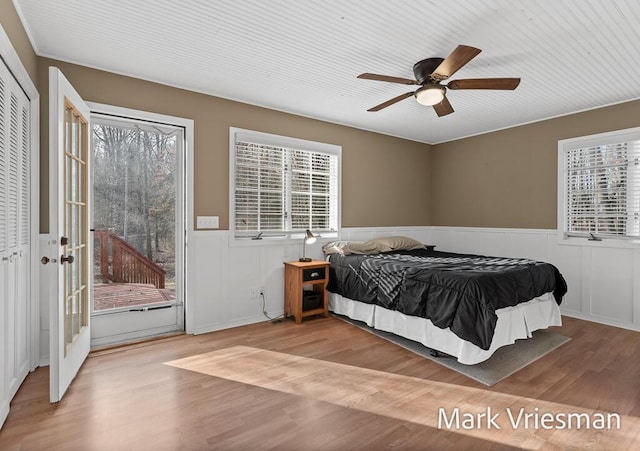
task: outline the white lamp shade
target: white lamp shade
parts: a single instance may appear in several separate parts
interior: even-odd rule
[[[303,241],[303,255],[299,260],[299,261],[304,262],[309,262],[313,259],[306,257],[306,244],[311,244],[315,242],[316,241],[316,237],[310,230],[306,230]]]
[[[435,85],[425,86],[419,89],[415,94],[417,101],[421,104],[427,106],[432,106],[439,103],[443,100],[444,96],[444,90],[442,87]]]
[[[305,235],[305,243],[307,244],[311,244],[315,242],[316,241],[316,237],[310,230],[306,230]]]

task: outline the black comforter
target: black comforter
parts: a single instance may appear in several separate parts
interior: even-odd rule
[[[441,328],[448,328],[459,337],[472,343],[485,350],[489,349],[497,320],[496,310],[528,301],[545,293],[552,291],[558,305],[567,291],[566,282],[555,266],[547,263],[525,259],[492,257],[421,250],[371,255],[344,255],[334,254],[330,256],[330,275],[328,289],[347,298],[377,305],[406,314],[430,319],[433,324]]]

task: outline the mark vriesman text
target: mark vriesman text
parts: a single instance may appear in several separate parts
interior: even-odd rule
[[[473,413],[462,412],[456,407],[447,412],[445,408],[439,408],[438,417],[438,429],[461,429],[465,430],[480,429],[500,429],[504,426],[509,426],[513,429],[523,428],[528,429],[555,429],[559,430],[570,429],[590,429],[603,430],[620,429],[621,425],[620,414],[595,412],[591,413],[565,412],[541,412],[538,407],[528,411],[524,408],[517,409],[506,408],[504,412],[495,412],[488,406],[485,411]]]

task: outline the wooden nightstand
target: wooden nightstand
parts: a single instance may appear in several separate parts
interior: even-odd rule
[[[302,262],[296,261],[284,263],[285,267],[285,285],[284,318],[290,315],[294,317],[296,324],[300,324],[303,317],[321,314],[328,318],[328,294],[326,289],[329,277],[329,262],[318,260],[314,260],[310,262]],[[308,297],[303,295],[304,288],[312,288],[305,291],[309,293]],[[308,300],[308,309],[303,307]]]

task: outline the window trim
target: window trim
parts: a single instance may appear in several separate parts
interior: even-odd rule
[[[338,160],[337,177],[337,231],[330,233],[322,232],[319,236],[319,242],[337,239],[341,236],[341,219],[342,193],[341,189],[342,161],[342,147],[338,145],[319,142],[233,127],[229,127],[229,239],[230,245],[239,246],[249,246],[299,243],[303,237],[303,233],[290,233],[285,236],[264,236],[259,240],[255,240],[245,237],[236,237],[235,218],[235,168],[236,164],[235,151],[237,136],[240,135],[242,140],[256,141],[261,144],[329,154],[336,155]]]
[[[567,226],[566,208],[567,190],[565,166],[566,162],[565,157],[567,151],[588,147],[598,146],[633,140],[640,140],[640,127],[631,128],[572,138],[558,140],[557,165],[557,233],[558,243],[562,245],[573,245],[595,247],[624,248],[640,248],[640,238],[625,236],[616,237],[614,236],[598,237],[599,239],[594,240],[581,236],[573,236],[566,232]]]

